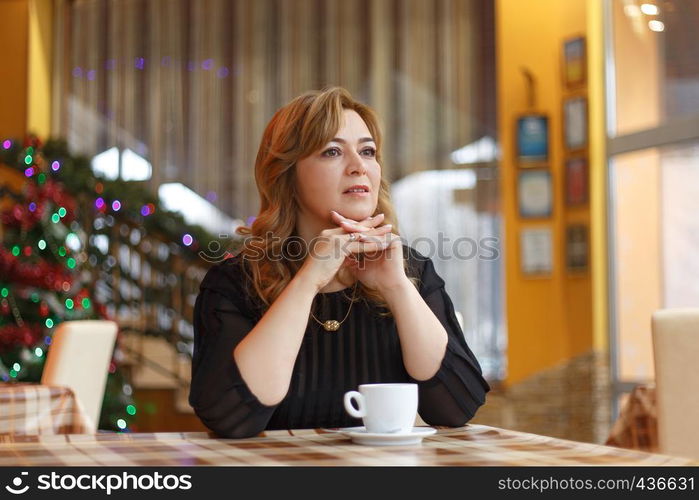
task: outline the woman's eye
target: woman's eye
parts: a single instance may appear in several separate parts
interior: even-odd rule
[[[339,148],[334,147],[328,149],[323,152],[323,155],[329,157],[335,157],[339,156],[340,152]]]
[[[372,148],[367,148],[363,150],[362,149],[362,153],[370,157],[375,157],[376,155],[376,149]]]

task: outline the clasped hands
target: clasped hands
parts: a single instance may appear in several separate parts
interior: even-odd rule
[[[356,242],[358,251],[346,257],[344,264],[359,281],[370,288],[381,290],[394,288],[409,282],[404,270],[402,242],[399,236],[391,232],[392,228],[391,224],[381,225],[384,220],[384,213],[358,221],[344,217],[335,211],[331,211],[332,220],[346,233],[350,234],[349,241]],[[356,258],[361,252],[363,259]]]

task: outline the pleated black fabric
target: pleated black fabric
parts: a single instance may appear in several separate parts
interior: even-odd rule
[[[243,266],[243,259],[234,257],[212,267],[202,282],[194,313],[194,349],[189,402],[203,423],[222,437],[250,437],[266,429],[341,427],[361,425],[361,421],[349,416],[343,408],[343,394],[365,383],[412,382],[419,384],[419,414],[430,425],[460,426],[472,418],[490,388],[482,376],[480,365],[467,345],[456,318],[453,305],[430,259],[404,244],[404,256],[408,261],[408,273],[420,279],[419,293],[448,332],[448,346],[439,370],[430,380],[418,381],[409,376],[404,367],[395,319],[378,316],[380,311],[365,300],[356,301],[347,319],[336,332],[327,332],[310,317],[296,361],[288,393],[279,405],[271,406],[263,405],[249,389],[240,375],[232,354],[234,348],[255,325],[263,313],[259,302],[251,291]],[[313,311],[319,320],[344,318],[349,306],[350,289],[318,294],[314,300]]]

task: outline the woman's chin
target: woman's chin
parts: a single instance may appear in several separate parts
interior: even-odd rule
[[[372,203],[369,202],[365,203],[342,203],[336,211],[343,216],[355,220],[363,220],[373,215],[376,210],[376,205]]]
[[[338,213],[344,217],[354,220],[359,221],[363,220],[373,215],[374,210],[367,208],[363,209],[355,208],[346,208],[341,210],[337,210]]]

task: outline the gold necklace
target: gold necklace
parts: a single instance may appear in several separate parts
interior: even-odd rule
[[[355,299],[355,294],[357,286],[358,280],[354,284],[350,305],[346,314],[344,318],[340,321],[332,319],[322,322],[316,318],[314,314],[311,312],[312,318],[323,327],[326,331],[330,332],[334,332],[338,330],[341,325],[348,317]]]

